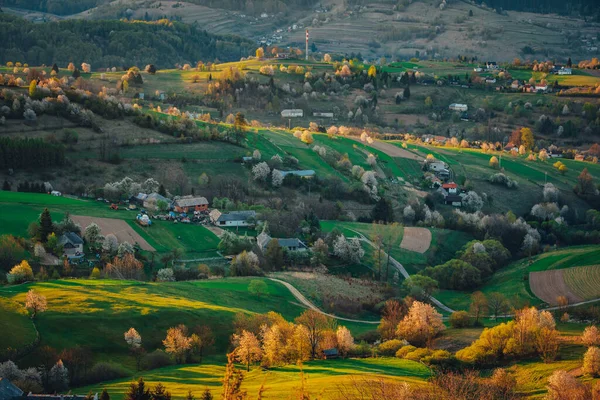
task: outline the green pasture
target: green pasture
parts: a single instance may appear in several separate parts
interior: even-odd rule
[[[45,194],[10,192],[0,191],[0,205],[12,211],[0,215],[0,234],[10,234],[27,237],[27,229],[29,224],[38,220],[40,215],[44,208],[48,208],[54,221],[60,221],[64,216],[65,212],[75,215],[122,219],[126,221],[160,253],[169,251],[174,248],[180,248],[188,255],[203,257],[212,257],[217,256],[216,249],[219,239],[211,232],[203,226],[186,224],[177,224],[166,221],[155,221],[151,227],[144,228],[135,223],[136,211],[128,211],[123,208],[116,211],[110,210],[108,204],[91,200],[82,200],[63,197],[58,197]]]
[[[264,382],[265,398],[280,399],[289,398],[301,385],[302,375],[305,380],[305,387],[312,395],[322,399],[338,399],[340,395],[340,387],[346,384],[346,391],[354,380],[371,379],[406,382],[412,385],[423,385],[430,374],[429,368],[419,363],[395,358],[378,358],[374,359],[347,359],[325,360],[307,362],[301,366],[291,365],[264,370],[256,366],[252,367],[249,373],[244,372],[243,390],[248,392],[249,398],[256,398],[259,389]],[[152,387],[159,382],[163,383],[175,398],[184,398],[190,389],[197,399],[207,387],[216,399],[220,396],[222,380],[225,371],[224,360],[209,359],[205,364],[186,365],[167,367],[139,374]],[[132,379],[124,379],[74,390],[78,393],[98,392],[106,388],[113,399],[122,399]],[[238,366],[241,370],[244,366]]]
[[[35,323],[42,337],[42,345],[48,345],[58,349],[68,348],[78,345],[88,348],[100,359],[120,362],[131,367],[133,362],[128,356],[127,347],[122,334],[132,326],[141,333],[146,350],[162,348],[161,342],[168,328],[182,323],[191,328],[197,325],[208,325],[216,334],[216,351],[221,354],[227,350],[234,317],[237,313],[250,314],[272,311],[280,313],[288,320],[292,320],[304,311],[287,288],[278,283],[265,279],[267,294],[259,298],[247,292],[250,280],[264,278],[227,278],[212,280],[156,283],[150,282],[74,279],[32,283],[19,286],[0,288],[0,306],[1,326],[11,322],[23,335],[13,335],[10,342],[3,342],[0,352],[9,347],[18,347],[32,341],[33,327],[28,321],[23,306],[26,292],[33,288],[48,299],[48,311],[38,316]],[[346,325],[355,335],[373,329],[373,325],[340,321],[340,325]]]
[[[541,300],[534,296],[529,287],[528,277],[530,272],[569,268],[578,266],[597,265],[600,259],[600,246],[574,246],[541,254],[535,257],[518,260],[496,272],[479,290],[488,295],[493,292],[499,292],[506,296],[514,307],[519,307],[527,305],[537,305],[542,304]],[[458,310],[469,308],[471,292],[464,292],[448,290],[440,290],[435,294],[436,298],[451,308]]]

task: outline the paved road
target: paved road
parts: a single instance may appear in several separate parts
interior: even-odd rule
[[[318,312],[329,317],[339,320],[358,323],[371,324],[376,325],[380,323],[380,321],[370,321],[351,319],[340,317],[332,314],[326,313],[318,308],[311,302],[297,289],[292,285],[282,280],[274,278],[268,278],[271,280],[283,284],[292,294],[295,298],[308,308]]]

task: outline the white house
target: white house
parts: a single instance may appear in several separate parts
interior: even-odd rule
[[[558,75],[572,75],[572,69],[570,68],[564,68],[564,67],[559,70],[558,71]]]
[[[244,211],[234,211],[227,213],[221,213],[219,210],[215,209],[209,213],[209,217],[212,223],[217,226],[228,227],[244,227],[254,225],[256,221],[256,212],[252,210]]]
[[[313,170],[293,170],[291,171],[281,171],[283,177],[287,176],[288,175],[295,175],[304,178],[311,178],[315,176],[315,171]]]
[[[464,112],[468,111],[468,106],[465,104],[453,103],[449,105],[449,110],[456,111]]]
[[[303,110],[301,109],[285,109],[281,111],[281,116],[284,118],[290,118],[299,117],[303,117]]]
[[[447,168],[445,163],[440,161],[435,161],[430,163],[429,162],[428,169],[432,171],[439,171],[446,170]]]

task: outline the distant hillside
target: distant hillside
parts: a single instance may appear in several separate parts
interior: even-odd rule
[[[236,36],[228,35],[213,35],[195,26],[174,22],[152,22],[94,21],[68,20],[43,24],[34,24],[20,18],[0,13],[0,63],[4,64],[9,61],[26,63],[36,65],[56,63],[61,66],[65,66],[71,61],[77,65],[83,62],[90,63],[93,68],[104,67],[154,64],[160,68],[171,67],[176,63],[193,63],[199,60],[205,61],[231,61],[247,55],[255,48],[252,42]]]
[[[484,3],[490,7],[496,9],[522,11],[538,13],[555,13],[565,15],[577,15],[598,18],[600,15],[600,3],[596,0],[508,0],[476,0],[476,3],[480,4]]]
[[[290,8],[304,8],[315,4],[318,0],[209,0],[186,0],[186,2],[213,8],[227,9],[233,11],[241,11],[251,14],[287,12]],[[43,12],[60,15],[69,15],[78,13],[111,2],[107,0],[4,0],[4,5],[8,7],[14,7],[23,9]]]

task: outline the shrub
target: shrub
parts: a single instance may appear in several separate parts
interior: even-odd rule
[[[396,353],[396,357],[401,358],[405,358],[406,355],[411,352],[417,349],[416,347],[411,345],[407,345],[399,349]]]
[[[165,352],[162,350],[158,349],[153,352],[145,355],[142,360],[141,364],[144,369],[149,370],[159,368],[165,366],[171,365],[172,363],[171,357]]]
[[[450,325],[454,328],[463,328],[467,327],[471,325],[471,320],[469,314],[465,311],[458,311],[451,314],[449,319]]]
[[[497,173],[492,175],[488,178],[488,179],[490,183],[499,185],[503,185],[507,187],[508,188],[518,188],[518,182],[509,178],[509,177],[502,173]]]
[[[21,263],[13,267],[7,275],[7,279],[9,283],[14,284],[22,283],[28,281],[33,280],[33,273],[31,268],[29,264],[25,259]]]
[[[592,376],[596,376],[600,375],[600,349],[597,347],[590,347],[584,355],[583,362],[583,372]]]
[[[404,346],[406,346],[406,342],[396,339],[392,339],[381,343],[378,347],[378,351],[380,355],[388,356],[392,356],[396,355],[399,350]]]
[[[113,363],[105,362],[99,362],[92,367],[89,372],[86,379],[88,383],[96,383],[111,380],[122,378],[130,375],[129,372],[119,365]]]
[[[409,360],[418,362],[422,360],[426,357],[432,355],[432,350],[431,350],[427,348],[418,348],[413,351],[408,353],[404,358]]]

